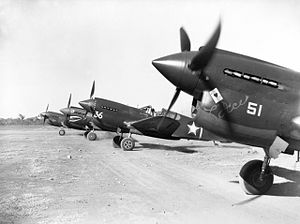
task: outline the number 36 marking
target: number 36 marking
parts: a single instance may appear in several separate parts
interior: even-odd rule
[[[262,109],[262,105],[258,105],[258,104],[252,102],[248,102],[247,110],[247,114],[250,114],[251,115],[260,117],[261,115]]]
[[[98,119],[102,119],[103,117],[103,112],[100,112],[96,111],[96,117],[97,115]]]

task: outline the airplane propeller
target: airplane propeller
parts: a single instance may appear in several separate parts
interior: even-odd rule
[[[89,100],[82,101],[78,103],[86,110],[85,118],[88,118],[86,117],[91,116],[93,118],[95,114],[96,113],[93,105],[94,104],[93,100],[94,101],[95,83],[95,81],[94,79],[93,84],[91,89],[90,98]],[[92,129],[94,125],[92,120],[90,120],[89,124]],[[89,113],[90,110],[90,115]]]
[[[65,119],[62,123],[68,122],[70,117],[70,114],[66,113],[65,115]],[[69,99],[67,104],[67,108],[70,108],[71,101],[72,95],[70,92]]]
[[[93,99],[95,88],[95,81],[94,79],[93,83],[90,95],[90,99]]]
[[[191,45],[190,40],[184,28],[182,26],[180,29],[180,40],[181,48],[181,52],[188,51],[190,51]]]
[[[95,81],[94,79],[93,84],[91,89],[90,98],[90,99],[82,101],[79,102],[79,104],[86,110],[85,119],[88,115],[89,110],[90,111],[93,117],[95,113],[94,106],[93,107],[94,103],[94,99],[95,85]]]
[[[180,38],[181,52],[190,51],[191,45],[190,40],[188,35],[183,27],[181,27],[180,30]],[[181,90],[179,87],[177,87],[174,95],[166,112],[164,116],[159,123],[157,129],[161,129],[160,128],[166,116],[169,112],[177,100],[180,94]]]
[[[191,62],[188,66],[189,69],[193,71],[201,71],[199,74],[202,72],[213,56],[214,50],[218,42],[221,30],[221,23],[220,21],[215,31],[204,47],[200,48],[198,53],[194,57]],[[189,37],[187,33],[183,27],[181,27],[180,30],[180,38],[181,52],[183,52],[190,51],[191,45]],[[174,95],[169,106],[165,115],[161,120],[161,121],[158,126],[158,130],[159,129],[165,118],[165,117],[169,112],[177,100],[180,94],[181,90],[179,87],[177,87]],[[212,86],[209,83],[208,84],[208,86]]]
[[[48,116],[46,115],[48,111],[49,105],[48,103],[46,109],[46,110],[43,117],[44,117],[43,122],[43,126],[45,123],[46,119],[48,119]]]
[[[200,48],[196,56],[194,56],[194,57],[188,67],[189,67],[190,70],[195,71],[203,70],[207,65],[210,61],[213,55],[220,36],[221,30],[221,21],[219,21],[219,23],[213,34],[205,46]]]
[[[93,83],[90,95],[90,100],[94,99],[95,85],[95,81],[94,79]],[[96,114],[95,113],[95,112],[94,108],[91,104],[89,105],[92,112],[92,115]]]
[[[186,61],[184,62],[189,64],[187,64],[187,68],[200,79],[203,80],[204,85],[210,90],[214,90],[215,86],[210,80],[208,76],[204,74],[204,70],[211,60],[214,54],[216,46],[218,42],[220,36],[221,30],[221,19],[212,35],[204,46],[199,48],[197,54],[193,57],[189,63]],[[182,26],[180,29],[180,36],[181,52],[186,52],[190,51],[191,45],[189,37]],[[180,87],[176,84],[176,80],[174,84],[176,86],[176,90],[168,109],[158,126],[158,130],[159,129],[164,120],[166,115],[167,115],[178,98],[181,91]],[[165,58],[157,59],[152,62],[155,67],[161,72],[167,71],[166,64],[160,64],[162,59],[169,60]],[[224,107],[225,106],[220,102],[221,110],[225,111],[224,118],[225,120],[230,122],[230,118]],[[178,81],[178,74],[173,74],[169,76],[172,78],[176,77]],[[232,133],[232,129],[229,123],[228,128],[230,133]],[[164,70],[160,70],[161,67]],[[180,79],[184,79],[184,75],[183,77]],[[183,75],[183,73],[179,75]]]
[[[67,108],[70,108],[71,101],[72,95],[70,92],[69,100],[68,101]]]

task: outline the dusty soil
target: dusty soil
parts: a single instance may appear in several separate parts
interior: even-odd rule
[[[282,155],[271,163],[275,175],[275,183],[268,195],[260,196],[249,196],[242,191],[238,183],[238,173],[243,164],[252,159],[263,159],[263,153],[261,149],[235,144],[222,144],[218,147],[214,146],[212,142],[180,141],[167,141],[139,136],[134,136],[138,142],[134,151],[126,152],[112,147],[111,135],[98,132],[99,139],[94,142],[88,142],[78,131],[68,130],[66,135],[62,137],[58,135],[58,130],[50,127],[12,127],[0,129],[0,223],[64,223],[131,223],[181,223],[273,223],[300,223],[300,163],[296,163],[296,156]]]

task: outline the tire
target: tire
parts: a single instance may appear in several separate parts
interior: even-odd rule
[[[113,139],[113,147],[116,148],[120,148],[121,146],[120,147],[121,142],[123,139],[123,137],[119,136],[115,136]]]
[[[97,139],[97,135],[93,132],[89,132],[87,135],[88,140],[91,141],[95,141]]]
[[[259,160],[253,160],[248,162],[242,167],[242,168],[240,172],[239,181],[240,184],[242,188],[245,192],[247,194],[256,195],[260,195],[265,193],[270,189],[273,184],[274,178],[271,168],[267,165],[264,176],[262,182],[259,178],[261,171],[263,161]]]
[[[125,151],[129,151],[133,150],[134,146],[135,148],[135,143],[133,139],[131,138],[124,138],[121,142],[121,148]]]
[[[65,131],[66,130],[63,129],[59,130],[59,134],[60,136],[64,136],[65,135]]]

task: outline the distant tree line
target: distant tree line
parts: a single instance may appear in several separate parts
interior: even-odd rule
[[[24,119],[26,117],[22,116],[19,116],[19,118],[8,118],[6,119],[0,118],[0,125],[41,125],[43,124],[43,120],[41,120],[35,117],[34,118],[30,118]]]

